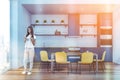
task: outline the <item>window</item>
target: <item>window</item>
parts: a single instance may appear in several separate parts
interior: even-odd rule
[[[9,32],[10,30],[9,15],[10,14],[9,7],[9,0],[5,0],[0,2],[0,7],[1,5],[0,9],[2,12],[0,15],[0,27],[1,25],[0,30],[0,73],[4,72],[7,68],[8,70],[9,64],[9,56],[8,58],[9,54],[8,55],[9,51],[9,48],[10,36]],[[3,9],[4,7],[4,11]]]

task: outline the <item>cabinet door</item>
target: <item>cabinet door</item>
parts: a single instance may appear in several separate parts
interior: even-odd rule
[[[101,26],[112,26],[112,13],[100,13],[98,16],[98,20],[99,22],[97,23]]]
[[[98,15],[98,19],[99,33],[99,39],[100,39],[99,43],[100,47],[112,47],[112,13],[101,13]]]
[[[92,36],[96,37],[97,33],[97,15],[95,14],[80,14],[80,23],[79,21],[80,27],[80,36],[89,36],[87,37]]]
[[[69,26],[68,24],[69,29],[68,27],[69,36],[79,36],[79,15],[77,14],[69,14],[68,19]]]

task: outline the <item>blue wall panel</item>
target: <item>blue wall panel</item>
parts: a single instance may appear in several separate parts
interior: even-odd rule
[[[98,54],[98,58],[101,59],[102,57],[103,52],[106,50],[105,62],[106,61],[107,61],[111,62],[112,60],[112,48],[80,48],[80,53],[87,51],[93,52],[97,54]],[[40,61],[40,54],[39,54],[41,50],[46,50],[47,51],[49,55],[49,60],[51,57],[51,53],[53,53],[61,51],[69,52],[68,48],[35,48],[35,62],[36,62]],[[76,54],[75,55],[73,54],[68,56],[68,60],[72,61],[73,62],[80,60],[78,57],[76,57]],[[71,57],[75,57],[77,58],[70,58]],[[78,55],[79,55],[79,54],[78,53]]]

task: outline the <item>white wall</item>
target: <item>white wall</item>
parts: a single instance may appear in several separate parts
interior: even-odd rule
[[[10,4],[10,56],[11,54],[10,58],[11,64],[11,68],[18,68],[18,53],[17,55],[18,51],[18,10],[17,12],[18,8],[18,2],[15,0],[13,1],[11,1]]]
[[[97,42],[96,39],[97,38],[91,37],[66,37],[62,36],[64,37],[60,36],[62,37],[58,36],[50,36],[48,37],[44,36],[46,37],[38,36],[37,39],[36,43],[36,47],[96,47]]]
[[[113,62],[120,64],[120,6],[117,6],[114,11],[113,14]]]
[[[10,24],[11,22],[10,29],[10,54],[11,68],[15,69],[21,67],[23,65],[23,61],[24,47],[24,43],[23,38],[26,32],[27,26],[31,25],[30,24],[30,15],[28,11],[25,11],[27,10],[23,8],[25,7],[22,7],[21,3],[16,0],[12,0],[10,3],[10,12],[11,10],[10,15],[10,22],[11,20]]]
[[[10,41],[10,19],[9,12],[10,14],[9,5],[10,7],[9,2],[8,0],[3,0],[5,1],[0,1],[0,11],[2,11],[0,14],[0,74],[7,70],[9,68],[10,64],[9,57],[10,59],[9,55],[10,55],[9,51]]]
[[[23,61],[24,49],[24,36],[27,32],[27,28],[31,23],[30,24],[31,20],[30,22],[31,18],[31,15],[20,3],[19,1],[18,7],[19,11],[18,9],[18,16],[19,14],[18,19],[18,27],[17,25],[18,29],[18,58],[19,62],[18,60],[18,65],[21,66],[23,65]]]
[[[36,46],[37,47],[97,47],[97,37],[91,36],[76,36],[78,37],[74,36],[70,37],[72,36],[38,36],[37,35]],[[70,23],[68,21],[68,15],[32,15],[31,20],[31,21],[34,25],[35,21],[35,20],[39,20],[39,24],[44,24],[43,22],[45,20],[47,20],[47,23],[44,23],[47,24],[51,24],[51,21],[54,20],[55,20],[55,24],[61,24],[60,21],[63,20],[65,21],[65,25],[66,24]],[[54,33],[56,29],[60,31],[61,31],[62,34],[69,34],[68,31],[69,26],[63,27],[65,26],[37,26],[34,28],[34,32],[37,34],[52,34],[54,35]],[[94,23],[95,25],[97,21],[95,20],[97,20],[96,15],[88,15],[87,17],[89,21],[89,16],[91,20],[91,16],[93,17],[92,20]],[[83,20],[85,22],[83,18],[82,20],[81,18],[81,22]],[[72,31],[73,30],[69,31],[72,32]]]

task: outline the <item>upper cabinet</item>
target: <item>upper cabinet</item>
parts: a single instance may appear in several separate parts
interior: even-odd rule
[[[32,18],[32,26],[34,27],[34,31],[35,35],[40,36],[67,36],[68,34],[68,16],[66,15],[33,15]]]
[[[112,23],[113,25],[112,20],[112,13],[99,13],[98,16],[98,20],[99,32],[98,30],[99,36],[99,46],[102,47],[112,47]]]
[[[92,36],[96,37],[97,35],[97,14],[80,14],[79,28],[79,35],[82,36]]]

